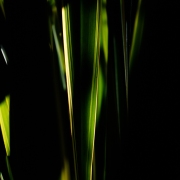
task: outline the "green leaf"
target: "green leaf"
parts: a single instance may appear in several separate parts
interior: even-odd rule
[[[0,104],[0,124],[2,132],[4,142],[7,156],[11,155],[10,154],[10,132],[9,117],[9,110],[10,96],[6,96],[5,100]]]
[[[132,41],[130,52],[129,59],[129,67],[130,71],[129,69],[130,72],[132,68],[135,60],[139,51],[139,49],[141,44],[143,32],[144,26],[144,19],[145,17],[143,13],[142,2],[144,0],[139,0],[138,2],[138,6],[135,19],[134,26]]]
[[[81,154],[82,152],[81,161],[81,165],[82,179],[91,180],[92,178],[92,166],[93,162],[94,144],[96,124],[97,114],[97,110],[98,102],[97,104],[98,94],[98,90],[99,68],[99,59],[100,37],[100,13],[101,5],[100,1],[93,1],[86,3],[85,1],[81,1],[81,59],[81,68],[87,68],[87,72],[84,70],[82,70],[83,85],[88,87],[83,88],[85,90],[83,99],[82,100],[81,110],[82,114],[81,125],[82,129],[81,138]]]
[[[73,105],[73,60],[72,56],[71,37],[71,33],[70,22],[70,18],[69,5],[66,5],[68,6],[62,8],[62,22],[63,34],[64,52],[65,65],[66,77],[67,90],[68,98],[69,111],[70,125],[72,140],[73,155],[74,159],[74,163],[75,179],[78,179],[77,162],[77,155],[76,144],[75,131],[74,124]]]

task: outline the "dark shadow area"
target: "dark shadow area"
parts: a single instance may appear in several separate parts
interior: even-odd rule
[[[108,48],[109,56],[107,74],[107,99],[103,101],[102,112],[96,136],[96,155],[98,155],[97,168],[97,177],[102,176],[104,164],[106,162],[106,179],[140,179],[144,180],[157,178],[179,179],[180,158],[179,131],[180,126],[179,115],[178,85],[179,79],[179,57],[180,41],[179,34],[180,30],[179,21],[179,7],[174,0],[170,2],[160,1],[143,1],[145,17],[144,29],[141,47],[129,77],[128,101],[129,107],[127,117],[126,110],[126,105],[124,74],[123,48],[121,23],[120,0],[107,0],[107,7],[109,31],[109,41]],[[23,1],[5,0],[6,20],[0,13],[0,41],[7,53],[10,63],[7,67],[0,53],[0,102],[4,100],[5,95],[11,94],[10,104],[11,154],[9,159],[15,180],[41,180],[58,179],[63,165],[63,159],[62,152],[64,151],[69,158],[71,170],[73,169],[72,143],[70,133],[67,94],[62,89],[59,78],[55,79],[54,74],[58,74],[57,63],[52,62],[49,41],[47,14],[48,15],[47,2],[43,0]],[[86,80],[91,80],[92,68],[86,62],[81,65],[80,43],[80,1],[78,1],[79,7],[73,9],[76,3],[72,1],[64,1],[65,6],[69,2],[73,3],[70,9],[72,17],[72,40],[74,64],[74,113],[77,149],[78,167],[81,167],[81,140],[82,136],[81,127],[82,116],[81,114],[82,102],[85,98],[88,88]],[[129,51],[133,31],[135,15],[138,1],[128,0],[126,6],[126,16],[129,24],[128,35]],[[118,122],[116,91],[115,70],[114,38],[116,42],[118,58],[118,72],[120,95],[119,99],[120,105],[120,128]],[[1,134],[0,141],[0,171],[7,173],[5,162],[5,148]],[[64,139],[66,148],[62,151],[61,137],[65,133]],[[102,146],[106,146],[106,151],[101,154]],[[62,104],[57,104],[57,100],[61,100]],[[59,116],[63,123],[58,123]],[[81,75],[88,74],[86,78]],[[80,174],[82,169],[77,169]],[[61,111],[57,112],[60,106]],[[89,58],[86,53],[85,58]],[[104,158],[106,152],[106,159]]]

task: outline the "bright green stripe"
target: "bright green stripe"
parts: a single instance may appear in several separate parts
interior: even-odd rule
[[[68,31],[70,24],[69,17],[66,17],[70,15],[68,14],[67,13],[69,6],[68,7],[64,7],[62,10],[62,16],[63,34],[64,52],[65,59],[66,77],[67,88],[68,98],[69,111],[70,121],[71,131],[72,139],[73,155],[74,157],[75,179],[78,179],[77,164],[77,154],[76,149],[75,134],[74,121],[73,114],[73,110],[72,93],[72,78],[70,66],[71,62],[72,61],[70,52],[69,52],[71,48],[69,44],[72,44],[68,41],[70,41],[70,37],[71,35],[69,31]]]
[[[88,154],[90,163],[91,164],[87,165],[87,179],[92,179],[92,168],[93,158],[94,148],[95,130],[96,126],[97,108],[98,89],[99,65],[99,27],[99,20],[100,22],[99,15],[99,9],[100,9],[99,5],[100,5],[98,0],[97,3],[96,20],[95,39],[94,54],[93,73],[92,83],[91,96],[90,110],[89,119],[88,140],[89,138],[88,150],[90,151]]]
[[[71,36],[71,27],[70,18],[69,5],[68,5],[65,12],[66,23],[67,37],[68,53],[69,68],[70,82],[71,88],[72,98],[73,96],[73,62],[72,51]]]
[[[2,132],[4,142],[7,156],[11,155],[10,154],[10,134],[9,119],[9,106],[10,98],[11,97],[7,96],[4,101],[0,104],[0,124]]]

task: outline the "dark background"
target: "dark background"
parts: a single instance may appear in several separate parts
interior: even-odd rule
[[[180,158],[179,127],[178,98],[179,62],[179,10],[177,1],[166,2],[164,1],[145,1],[143,7],[145,10],[145,20],[143,37],[139,55],[129,77],[129,106],[128,123],[123,125],[121,140],[119,140],[115,108],[115,97],[112,95],[115,90],[113,79],[113,61],[109,62],[109,77],[108,82],[109,86],[108,103],[107,107],[109,112],[108,119],[108,125],[107,156],[107,179],[143,179],[151,179],[155,177],[167,177],[170,179],[179,179]],[[51,119],[57,119],[55,98],[53,86],[53,67],[50,58],[50,53],[48,42],[47,9],[46,2],[42,0],[34,1],[19,1],[5,0],[5,6],[7,22],[5,22],[1,14],[0,38],[0,42],[7,52],[10,63],[7,70],[4,70],[4,65],[0,66],[1,82],[5,83],[8,79],[5,73],[10,75],[10,86],[0,84],[1,100],[6,92],[11,92],[11,110],[10,117],[11,139],[11,153],[10,160],[12,167],[12,171],[15,179],[56,179],[59,175],[60,170],[62,166],[61,148],[59,144],[59,130],[56,122],[51,123]],[[108,1],[109,24],[111,24],[109,31],[110,33],[109,38],[111,38],[119,25],[119,19],[116,27],[115,19],[118,15],[118,10],[119,2],[115,1]],[[112,39],[109,40],[109,53],[113,60],[113,52]],[[61,92],[63,101],[67,103],[66,98],[66,93]],[[6,151],[1,150],[2,160]],[[119,42],[119,50],[123,47]],[[134,9],[130,17],[134,18],[133,13]],[[120,35],[117,40],[121,41]],[[129,37],[132,35],[130,30]],[[68,113],[67,108],[64,111]],[[68,127],[65,131],[69,131]],[[0,142],[2,146],[2,138]]]

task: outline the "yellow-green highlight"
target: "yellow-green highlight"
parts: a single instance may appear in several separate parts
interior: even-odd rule
[[[89,105],[87,115],[88,113],[87,121],[88,119],[87,128],[88,129],[87,140],[88,144],[87,148],[87,152],[86,171],[86,179],[92,179],[92,170],[94,151],[94,147],[95,133],[97,116],[98,98],[98,91],[99,67],[99,57],[100,39],[100,15],[100,8],[101,4],[99,4],[99,1],[97,1],[96,14],[95,36],[94,52],[93,69],[92,85],[91,87]]]
[[[0,125],[2,133],[3,138],[6,151],[7,156],[11,155],[10,154],[10,127],[9,114],[10,110],[9,109],[10,105],[9,107],[10,103],[10,96],[6,96],[5,100],[0,104]]]
[[[69,29],[70,28],[69,11],[69,6],[62,8],[62,21],[63,35],[64,53],[65,63],[66,81],[67,86],[68,102],[69,109],[70,125],[72,139],[72,143],[74,160],[75,178],[76,179],[78,179],[77,164],[76,165],[77,161],[76,145],[75,138],[75,133],[73,117],[73,109],[72,94],[73,88],[72,81],[72,72],[71,65],[72,60],[71,51],[71,41]]]
[[[4,180],[2,173],[0,171],[0,179],[3,180]]]
[[[70,171],[70,169],[68,161],[65,159],[63,168],[61,172],[61,174],[59,180],[71,180]]]
[[[98,102],[97,107],[97,125],[99,121],[99,118],[101,110],[102,102],[104,94],[105,96],[106,87],[104,79],[102,72],[101,66],[99,69],[98,85],[98,100],[97,104]]]
[[[108,58],[108,28],[107,15],[106,4],[106,0],[104,0],[102,1],[101,18],[101,22],[100,41],[100,47],[103,52],[104,56],[104,59],[103,59],[100,54],[100,58],[99,74],[98,81],[98,98],[97,115],[97,125],[98,123],[101,110],[102,102],[104,96],[106,96],[106,83],[103,74],[103,70],[101,66],[101,61],[103,61],[105,60],[107,66]]]
[[[68,4],[67,6],[62,8],[62,21],[63,35],[64,51],[64,55],[66,59],[65,60],[66,65],[64,66],[68,65],[69,72],[65,72],[69,74],[70,81],[70,85],[69,83],[71,90],[71,96],[73,96],[73,60],[72,53],[71,36],[71,30],[70,15],[69,8],[70,8]],[[66,68],[65,66],[65,70],[67,70]]]

